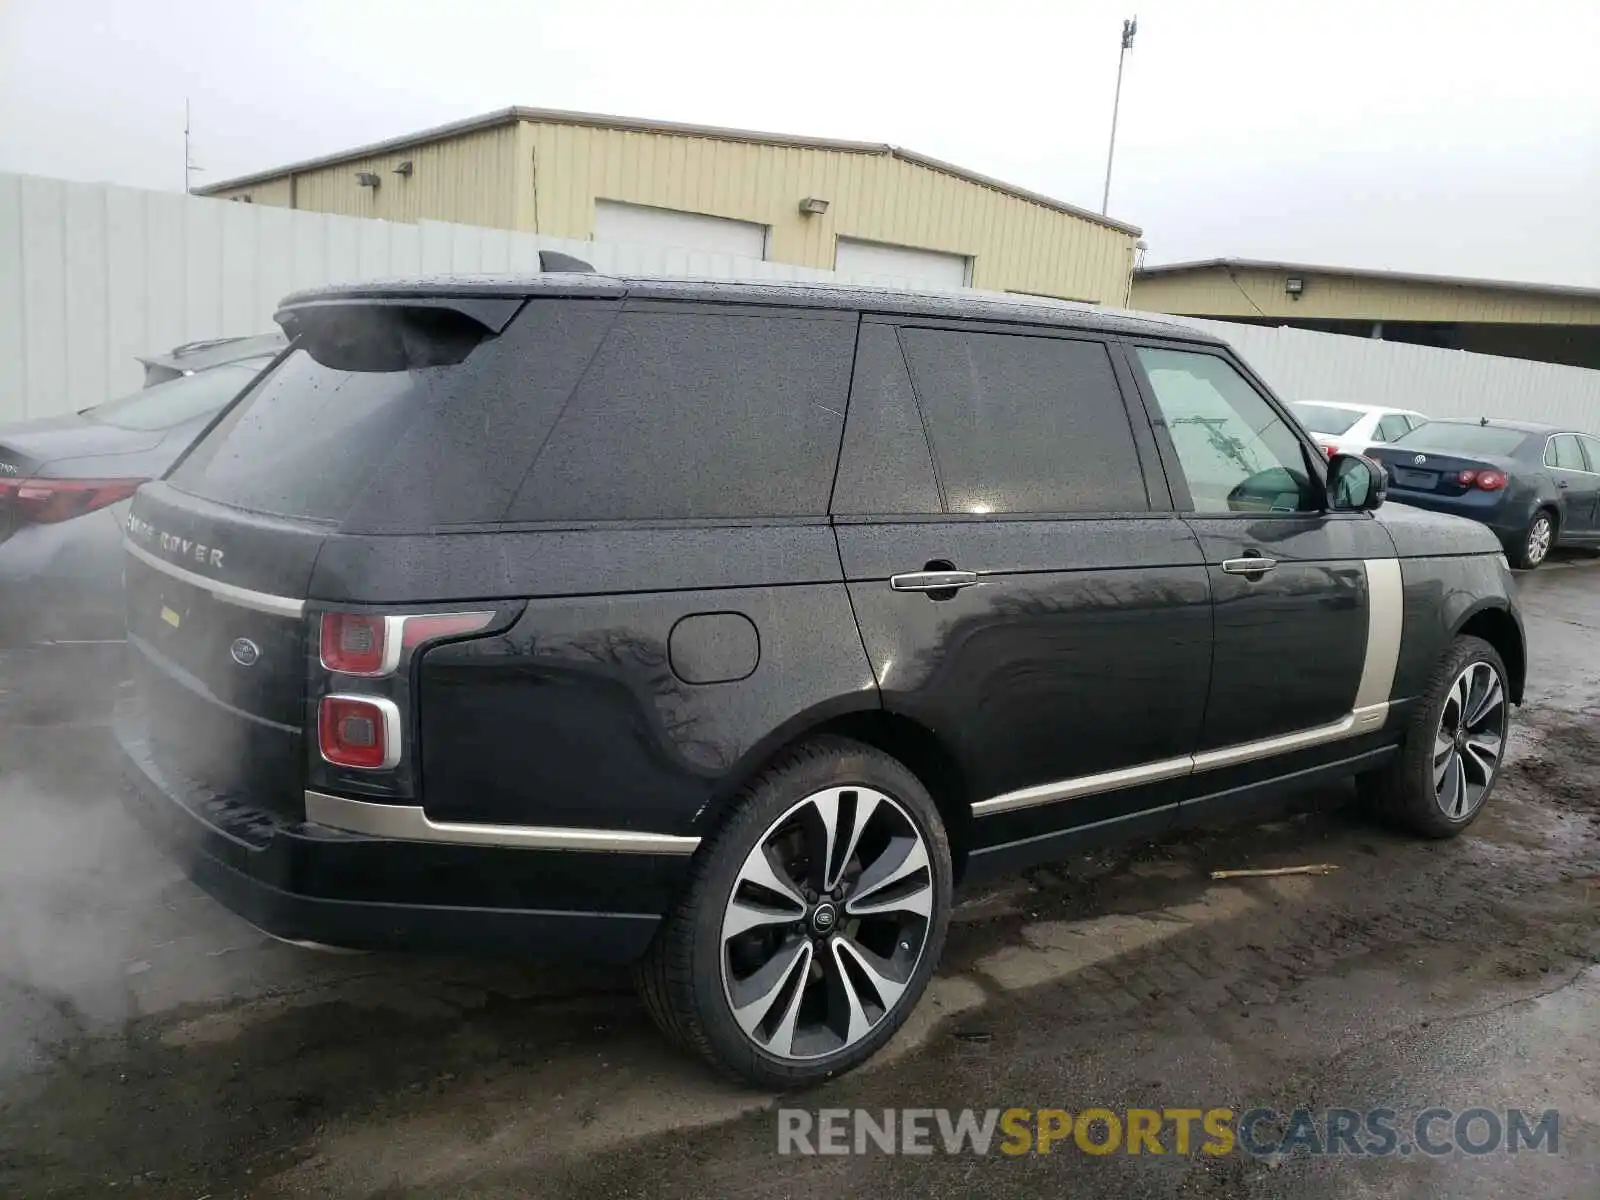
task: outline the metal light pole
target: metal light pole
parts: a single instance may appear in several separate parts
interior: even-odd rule
[[[185,103],[184,148],[185,165],[184,190],[186,195],[192,193],[192,173],[205,169],[193,163],[191,153],[191,134],[190,103],[187,97]]]
[[[1117,122],[1124,63],[1127,52],[1131,49],[1138,26],[1136,17],[1123,21],[1115,95],[1102,203],[1102,216],[1107,214],[1109,198],[1109,193],[1116,138]]]

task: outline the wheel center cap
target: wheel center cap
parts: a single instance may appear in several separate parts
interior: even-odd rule
[[[835,905],[830,902],[824,902],[819,904],[813,909],[810,920],[813,931],[819,935],[830,933],[836,924],[838,915]]]

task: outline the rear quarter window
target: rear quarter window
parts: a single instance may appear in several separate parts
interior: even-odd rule
[[[854,314],[772,315],[754,312],[653,308],[621,313],[560,413],[505,515],[509,521],[760,518],[826,515],[841,440],[856,324]]]

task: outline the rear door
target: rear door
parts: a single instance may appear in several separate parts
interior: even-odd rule
[[[1207,566],[1215,616],[1213,668],[1205,715],[1197,745],[1194,796],[1232,807],[1231,788],[1287,769],[1280,757],[1305,749],[1311,762],[1346,754],[1345,740],[1383,725],[1401,619],[1400,573],[1392,542],[1371,515],[1324,512],[1322,475],[1311,465],[1316,452],[1274,402],[1220,350],[1147,344],[1132,348],[1130,356],[1146,395],[1179,510],[1200,541]]]
[[[863,319],[833,513],[849,592],[886,709],[915,721],[955,749],[977,822],[971,867],[995,868],[1057,851],[1071,841],[1158,831],[1171,822],[1206,695],[1211,647],[1206,573],[1195,538],[1172,513],[1147,423],[1137,434],[1119,387],[1117,362],[1101,340],[1029,329],[868,319]]]
[[[1563,433],[1551,436],[1547,441],[1544,453],[1545,465],[1559,492],[1563,505],[1561,533],[1584,539],[1595,533],[1595,510],[1600,491],[1600,463],[1592,468],[1578,434]]]
[[[1589,529],[1594,536],[1600,537],[1600,439],[1589,435],[1579,434],[1579,441],[1585,455],[1588,470],[1594,478],[1594,503],[1591,507]]]

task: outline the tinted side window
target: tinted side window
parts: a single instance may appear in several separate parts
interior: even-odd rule
[[[893,326],[865,321],[858,339],[845,434],[834,492],[833,513],[849,515],[929,514],[943,511],[924,427],[912,390],[910,376]]]
[[[1576,435],[1562,434],[1552,438],[1546,451],[1545,460],[1547,464],[1562,469],[1587,470],[1587,466]]]
[[[1316,511],[1322,507],[1311,481],[1303,444],[1263,396],[1225,360],[1215,355],[1141,347],[1136,353],[1148,377],[1189,486],[1195,512],[1204,513]]]
[[[1105,344],[1089,341],[903,327],[900,336],[925,419],[948,512],[1045,513],[1149,511],[1149,505],[1130,427]]]
[[[1580,435],[1580,444],[1584,452],[1588,465],[1587,469],[1594,473],[1600,473],[1600,439],[1585,435]]]
[[[510,520],[674,519],[825,515],[834,475],[848,387],[855,320],[659,311],[621,313],[529,469],[507,515]]]

